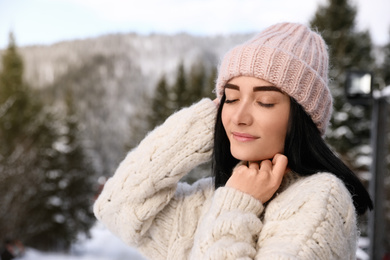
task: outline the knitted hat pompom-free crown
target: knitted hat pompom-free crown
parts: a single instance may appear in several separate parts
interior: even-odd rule
[[[269,27],[248,41],[231,49],[224,57],[220,65],[218,75],[216,86],[217,97],[220,99],[224,92],[224,87],[229,80],[235,77],[242,76],[248,76],[255,77],[270,82],[287,94],[295,99],[304,109],[314,122],[323,136],[329,123],[332,110],[332,97],[328,85],[328,55],[327,46],[321,36],[306,26],[301,24],[291,23],[281,23]]]

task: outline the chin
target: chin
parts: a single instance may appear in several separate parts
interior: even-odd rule
[[[273,156],[269,156],[269,157],[265,155],[263,156],[254,156],[253,153],[249,154],[243,153],[237,153],[231,152],[234,158],[241,161],[247,161],[251,162],[260,161],[267,159],[273,158]]]
[[[238,160],[242,161],[246,161],[253,162],[265,160],[272,160],[274,156],[278,153],[282,153],[283,155],[283,151],[277,151],[270,153],[261,153],[261,154],[254,152],[247,151],[243,151],[231,150],[231,152],[232,156]]]

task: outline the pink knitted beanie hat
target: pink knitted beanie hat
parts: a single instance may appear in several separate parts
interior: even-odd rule
[[[265,80],[273,84],[292,97],[301,105],[314,122],[323,136],[329,122],[332,110],[332,98],[328,86],[328,56],[327,47],[321,36],[304,25],[300,24],[286,23],[281,23],[269,27],[248,41],[241,45],[235,47],[228,52],[223,59],[220,67],[216,87],[217,98],[221,98],[224,92],[224,86],[231,79],[238,76],[250,76]]]

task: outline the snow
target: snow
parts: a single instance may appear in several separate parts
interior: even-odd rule
[[[22,258],[18,258],[18,260],[121,260],[125,259],[134,260],[145,260],[137,250],[125,244],[118,238],[105,228],[102,224],[98,223],[91,230],[91,238],[80,237],[78,241],[69,254],[59,253],[45,253],[32,249],[28,248],[25,254]]]

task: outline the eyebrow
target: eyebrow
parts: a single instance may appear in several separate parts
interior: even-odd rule
[[[278,92],[283,93],[280,89],[274,86],[257,86],[253,87],[253,89],[254,92],[259,91],[274,91]],[[228,84],[225,85],[225,89],[227,88],[229,89],[240,90],[240,87],[236,85],[228,83]]]

